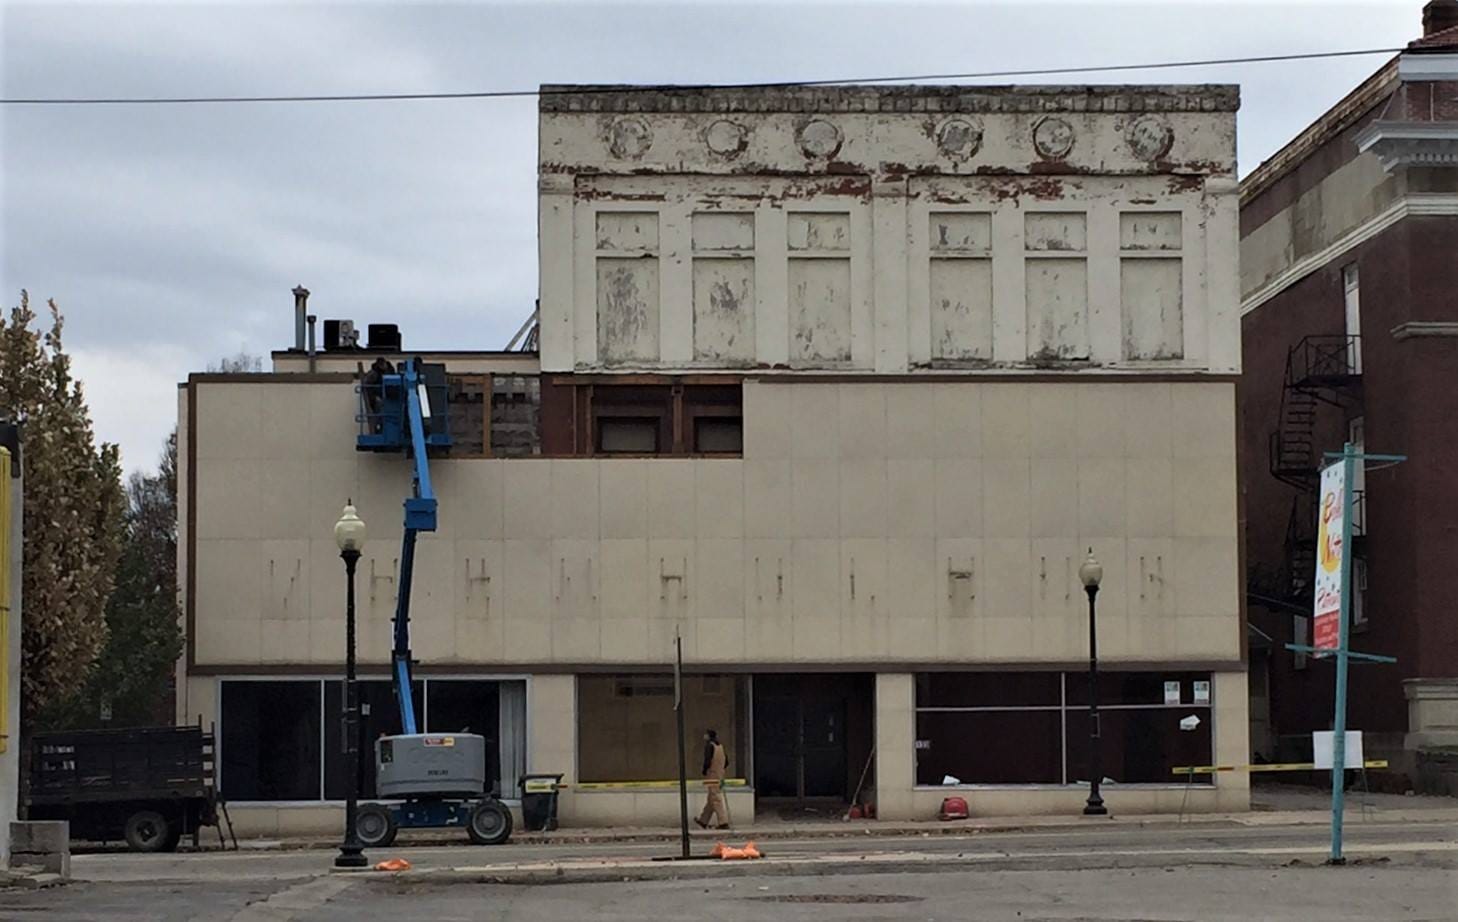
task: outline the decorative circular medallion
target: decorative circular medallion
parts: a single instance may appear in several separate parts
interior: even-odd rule
[[[839,128],[831,122],[821,119],[814,119],[805,124],[799,131],[799,144],[803,152],[807,157],[819,159],[829,159],[838,153],[843,142],[843,137]]]
[[[1072,125],[1064,119],[1054,116],[1050,116],[1039,120],[1033,130],[1033,140],[1035,149],[1040,157],[1050,160],[1060,160],[1067,156],[1074,146],[1075,134]]]
[[[946,155],[958,159],[967,159],[973,156],[980,148],[982,140],[982,130],[980,126],[964,118],[954,117],[943,121],[936,131],[935,137],[938,148]]]
[[[609,130],[609,148],[613,156],[620,159],[636,159],[642,157],[652,144],[652,134],[650,128],[643,119],[635,117],[626,117],[615,120]]]
[[[726,119],[719,119],[710,124],[703,134],[707,148],[713,153],[726,158],[735,158],[746,149],[748,141],[748,132],[743,126]]]
[[[1132,153],[1140,160],[1151,161],[1164,157],[1170,150],[1173,140],[1173,130],[1163,119],[1152,115],[1146,115],[1133,122],[1127,130],[1126,139]]]

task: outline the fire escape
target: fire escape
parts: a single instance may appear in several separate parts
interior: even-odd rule
[[[1359,355],[1360,337],[1344,335],[1307,336],[1288,350],[1277,427],[1269,436],[1269,462],[1271,475],[1296,489],[1287,522],[1282,563],[1277,573],[1271,574],[1273,584],[1259,588],[1278,596],[1296,599],[1308,590],[1315,566],[1316,540],[1316,509],[1322,451],[1340,447],[1319,445],[1317,431],[1318,417],[1321,406],[1335,407],[1346,417],[1362,403]],[[1363,496],[1354,496],[1354,536],[1360,538],[1364,519]]]

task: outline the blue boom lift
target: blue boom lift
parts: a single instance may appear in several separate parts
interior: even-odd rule
[[[476,844],[500,844],[510,837],[513,822],[509,810],[485,789],[485,738],[471,733],[421,733],[417,725],[412,690],[413,665],[409,639],[409,611],[417,534],[437,529],[437,503],[430,478],[429,457],[446,452],[450,446],[444,366],[413,358],[404,360],[397,370],[372,371],[360,382],[361,414],[357,450],[380,453],[404,453],[414,464],[412,495],[404,500],[404,526],[393,633],[392,684],[400,714],[402,733],[376,740],[377,795],[396,802],[361,804],[357,813],[358,836],[366,847],[385,847],[392,843],[399,828],[463,827]]]

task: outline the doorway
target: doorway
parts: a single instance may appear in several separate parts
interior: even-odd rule
[[[819,802],[840,805],[849,801],[861,775],[871,748],[873,679],[870,675],[829,674],[825,675],[758,675],[754,679],[753,712],[754,783],[758,800],[785,803]]]

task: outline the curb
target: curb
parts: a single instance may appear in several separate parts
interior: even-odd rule
[[[1136,814],[1125,817],[1082,818],[1044,822],[1017,821],[997,822],[978,821],[941,823],[934,825],[884,825],[829,824],[809,826],[751,827],[728,830],[729,836],[759,841],[867,838],[965,836],[1035,832],[1058,832],[1105,824],[1127,829],[1160,828],[1182,826],[1294,826],[1325,825],[1329,816],[1293,811],[1289,813],[1257,812],[1238,814],[1193,814],[1180,818],[1173,814]],[[514,833],[508,844],[526,846],[631,843],[677,843],[680,837],[676,829],[606,832],[583,828],[544,833],[536,832]],[[329,848],[338,845],[338,838],[266,839],[267,845],[250,849],[246,840],[242,850],[277,851]],[[1430,815],[1399,811],[1389,815],[1374,814],[1371,819],[1392,823],[1447,822],[1458,818],[1458,811],[1443,810]],[[398,847],[473,846],[463,837],[433,837],[428,835],[399,842]],[[711,843],[725,837],[722,833],[694,831],[690,835],[691,841]]]
[[[1095,855],[1041,854],[1019,856],[991,853],[918,855],[914,852],[809,858],[766,858],[755,861],[728,861],[708,860],[574,864],[508,865],[411,870],[407,872],[374,872],[361,878],[371,884],[387,883],[402,887],[462,884],[537,886],[573,884],[781,877],[805,877],[905,873],[919,874],[1040,869],[1055,860],[1059,870],[1096,870],[1170,867],[1168,859],[1157,851],[1141,855],[1106,857]],[[1325,848],[1315,845],[1308,850],[1278,855],[1221,853],[1208,855],[1180,854],[1179,866],[1272,868],[1321,865]],[[1355,867],[1371,862],[1360,858],[1352,862]]]

